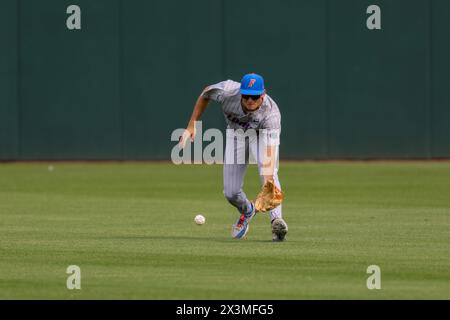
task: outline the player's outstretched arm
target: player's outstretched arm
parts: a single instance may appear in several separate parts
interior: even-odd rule
[[[181,148],[185,148],[184,147],[186,143],[189,138],[193,141],[194,141],[196,133],[195,122],[199,120],[201,116],[207,107],[209,102],[209,100],[200,95],[197,100],[192,114],[187,126],[183,134],[180,138],[180,139],[179,143]]]
[[[273,181],[274,171],[276,160],[276,148],[273,146],[265,146],[265,152],[263,152],[262,161],[262,167],[261,165],[262,172],[261,172],[264,178],[264,180],[263,184],[265,184],[268,180]]]

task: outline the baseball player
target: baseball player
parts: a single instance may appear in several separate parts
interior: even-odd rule
[[[224,194],[229,203],[238,209],[240,216],[232,227],[232,238],[241,239],[246,235],[249,229],[249,224],[257,211],[256,204],[249,200],[243,190],[244,178],[249,159],[238,161],[249,152],[257,162],[261,185],[264,185],[268,181],[281,191],[281,187],[278,177],[278,153],[281,125],[281,116],[278,106],[266,92],[264,85],[264,79],[259,75],[252,73],[244,76],[240,83],[230,80],[225,81],[206,87],[198,98],[188,125],[179,141],[182,148],[189,138],[194,142],[195,134],[195,122],[198,121],[211,100],[220,103],[227,123],[227,135],[223,170]],[[270,211],[270,217],[273,241],[284,241],[288,227],[282,216],[282,208],[281,204]],[[249,140],[245,140],[246,132],[256,132],[256,135],[247,135]],[[246,143],[237,143],[243,137]]]

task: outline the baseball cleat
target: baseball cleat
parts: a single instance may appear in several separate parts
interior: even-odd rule
[[[232,237],[236,239],[242,239],[247,233],[249,229],[249,223],[256,213],[255,207],[253,203],[251,203],[252,205],[252,210],[248,213],[246,214],[242,213],[238,220],[236,222],[233,226],[232,233]]]
[[[272,240],[276,242],[283,241],[286,239],[286,234],[288,231],[288,227],[285,221],[281,218],[277,218],[272,221]]]

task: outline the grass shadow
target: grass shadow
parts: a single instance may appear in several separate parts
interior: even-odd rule
[[[210,242],[211,241],[221,243],[240,243],[244,242],[265,243],[285,243],[283,242],[275,242],[271,240],[255,239],[250,239],[246,238],[241,240],[229,238],[221,237],[209,237],[187,236],[182,236],[172,235],[160,236],[130,235],[128,236],[117,236],[99,237],[95,237],[95,239],[101,239],[124,240],[150,240],[154,241],[161,240],[187,241],[206,241]],[[286,242],[296,242],[292,241],[286,240]]]

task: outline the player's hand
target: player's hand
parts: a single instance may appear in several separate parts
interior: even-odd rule
[[[186,143],[190,138],[192,143],[195,139],[196,131],[195,125],[188,125],[188,126],[185,130],[180,138],[179,143],[180,148],[184,148]]]

